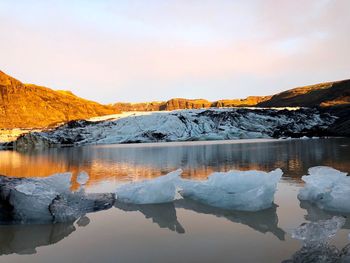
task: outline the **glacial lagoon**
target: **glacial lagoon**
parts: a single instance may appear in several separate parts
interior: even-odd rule
[[[68,223],[30,225],[0,225],[0,262],[12,263],[25,262],[207,262],[280,262],[291,258],[301,247],[300,241],[291,238],[292,231],[302,223],[332,218],[334,214],[320,209],[306,202],[300,202],[296,197],[303,184],[301,176],[307,174],[308,168],[315,166],[329,166],[344,172],[350,172],[350,139],[340,138],[329,139],[263,140],[222,141],[115,145],[101,145],[70,148],[57,148],[42,150],[21,152],[13,151],[0,151],[0,174],[12,177],[46,177],[57,173],[72,172],[72,190],[78,189],[77,176],[83,171],[90,175],[86,187],[86,193],[98,193],[113,192],[118,186],[127,182],[153,178],[181,168],[183,177],[201,181],[214,172],[234,170],[253,170],[270,171],[280,167],[284,173],[282,179],[278,184],[274,204],[271,208],[256,212],[229,211],[212,207],[193,201],[182,199],[167,204],[139,205],[126,204],[118,202],[111,208],[94,213],[89,213],[74,222]],[[349,216],[341,228],[330,243],[341,249],[349,243],[350,221]]]

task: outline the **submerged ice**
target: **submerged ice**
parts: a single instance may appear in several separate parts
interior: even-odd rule
[[[308,170],[309,175],[301,177],[305,184],[305,186],[299,191],[298,198],[303,201],[308,201],[318,206],[319,208],[331,211],[346,212],[350,212],[350,177],[347,176],[347,174],[339,171],[330,167],[318,166],[320,167],[313,167]]]
[[[208,177],[208,180],[204,181],[183,180],[180,187],[183,189],[179,193],[185,198],[189,198],[208,205],[225,209],[245,211],[259,211],[271,207],[274,199],[274,194],[276,190],[277,184],[283,173],[281,169],[277,169],[268,173],[261,171],[238,171],[234,170],[227,172],[220,172],[214,173]]]

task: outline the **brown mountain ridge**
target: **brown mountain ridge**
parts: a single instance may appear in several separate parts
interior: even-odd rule
[[[115,108],[80,98],[68,91],[57,91],[44,87],[31,84],[24,84],[16,79],[11,77],[0,71],[0,128],[24,128],[45,127],[59,123],[77,119],[81,119],[117,113],[120,112]]]
[[[0,129],[23,128],[41,128],[51,126],[60,123],[78,119],[84,119],[92,117],[119,113],[123,111],[156,111],[184,109],[195,109],[215,107],[241,107],[245,106],[256,107],[317,107],[326,109],[339,116],[344,121],[349,122],[348,114],[350,106],[350,80],[335,81],[300,87],[282,92],[271,96],[251,96],[244,99],[234,99],[220,100],[212,102],[204,99],[192,99],[176,98],[165,101],[138,103],[117,103],[110,105],[102,105],[96,102],[83,99],[75,95],[71,91],[54,90],[44,87],[31,84],[25,84],[1,71],[0,72]]]

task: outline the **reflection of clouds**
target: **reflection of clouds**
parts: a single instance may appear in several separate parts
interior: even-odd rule
[[[269,232],[276,236],[279,240],[284,240],[285,236],[285,232],[280,228],[278,226],[278,217],[276,211],[276,205],[268,209],[256,212],[230,211],[205,205],[192,200],[186,199],[181,199],[175,201],[176,208],[180,208],[188,210],[193,211],[200,214],[209,214],[225,218],[230,221],[241,224],[246,225],[255,230],[262,233],[266,233]]]
[[[68,236],[76,230],[76,228],[73,223],[61,223],[57,224],[31,225],[14,225],[0,226],[0,255],[4,255],[16,253],[17,254],[36,254],[36,247],[47,246],[56,243]]]
[[[234,169],[243,170],[259,170],[268,171],[281,167],[287,176],[298,177],[306,173],[309,167],[320,165],[330,166],[343,171],[350,171],[350,165],[346,157],[350,155],[350,148],[339,146],[346,143],[348,139],[321,139],[319,140],[290,140],[260,143],[246,143],[236,144],[232,143],[222,144],[205,143],[176,145],[172,144],[146,145],[134,145],[130,146],[120,145],[95,146],[51,149],[22,153],[11,151],[0,151],[0,174],[11,176],[31,177],[46,176],[59,172],[73,172],[73,182],[79,171],[84,170],[90,175],[88,186],[100,181],[109,180],[134,180],[157,177],[179,168],[184,170],[183,177],[202,179],[214,172]]]
[[[173,203],[155,204],[145,204],[141,205],[135,204],[128,204],[119,202],[115,202],[115,207],[126,212],[137,211],[141,212],[148,220],[148,218],[152,219],[152,222],[156,224],[161,228],[167,228],[172,231],[179,233],[185,233],[185,230],[179,222],[178,223],[175,207]]]

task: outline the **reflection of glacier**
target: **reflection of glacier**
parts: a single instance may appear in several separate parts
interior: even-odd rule
[[[18,225],[0,226],[0,255],[5,255],[14,253],[19,254],[36,254],[36,248],[42,246],[47,246],[58,242],[68,236],[76,230],[76,226],[72,223],[45,224],[39,225]]]
[[[224,218],[235,223],[246,225],[255,230],[262,233],[271,233],[281,240],[284,240],[285,233],[282,229],[278,227],[278,217],[276,211],[276,205],[268,209],[262,211],[254,212],[234,211],[230,211],[218,208],[213,207],[190,200],[187,199],[175,200],[175,207],[188,210],[193,211],[200,214],[210,214],[215,216]]]
[[[204,178],[214,171],[226,171],[234,169],[243,170],[272,170],[278,167],[282,169],[286,176],[298,177],[306,173],[308,168],[317,165],[328,165],[343,171],[350,171],[350,164],[347,159],[350,154],[350,147],[343,147],[339,145],[348,144],[348,140],[339,138],[340,139],[300,140],[284,140],[272,142],[242,143],[241,144],[229,142],[222,144],[209,144],[212,142],[185,143],[175,146],[169,143],[154,145],[129,145],[93,146],[70,148],[50,149],[21,153],[14,151],[0,151],[0,174],[11,176],[47,176],[54,173],[70,171],[76,174],[84,169],[90,176],[90,182],[112,179],[149,178],[161,175],[181,167],[184,171],[183,176],[197,178]]]
[[[155,204],[127,204],[119,202],[115,202],[115,207],[126,212],[138,211],[142,213],[148,220],[148,218],[152,219],[152,222],[156,224],[161,228],[166,228],[172,231],[179,233],[184,233],[185,231],[181,224],[178,221],[176,212],[175,207],[173,203]]]

